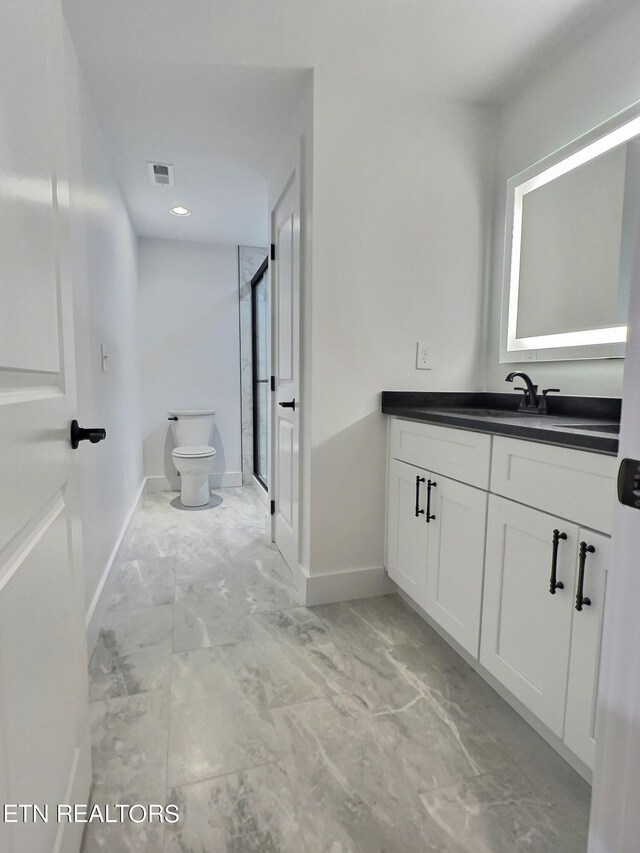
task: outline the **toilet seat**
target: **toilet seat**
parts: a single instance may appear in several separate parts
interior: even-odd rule
[[[172,455],[178,458],[192,459],[199,458],[209,458],[215,456],[216,452],[215,448],[210,446],[198,445],[194,446],[183,446],[177,447],[172,451]]]

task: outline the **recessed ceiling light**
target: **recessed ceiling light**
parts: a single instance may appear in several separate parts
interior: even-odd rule
[[[174,207],[170,209],[170,213],[176,216],[187,216],[191,215],[191,211],[185,207],[180,205]]]

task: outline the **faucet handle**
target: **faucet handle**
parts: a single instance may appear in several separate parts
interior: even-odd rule
[[[543,389],[542,394],[545,398],[548,393],[560,393],[560,389],[558,388],[551,388],[547,389]]]

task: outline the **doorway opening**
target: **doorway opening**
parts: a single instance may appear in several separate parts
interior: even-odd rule
[[[253,408],[252,412],[253,432],[253,475],[262,488],[268,492],[269,486],[268,454],[269,442],[269,396],[270,388],[269,365],[269,288],[268,259],[266,257],[251,280],[252,353],[252,364]]]

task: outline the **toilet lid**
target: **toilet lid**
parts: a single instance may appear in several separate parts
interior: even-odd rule
[[[210,457],[216,454],[215,448],[208,446],[181,446],[176,448],[172,451],[173,455],[180,458],[197,458]]]

